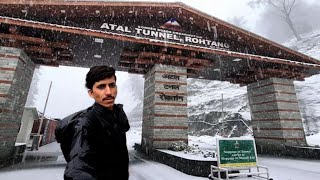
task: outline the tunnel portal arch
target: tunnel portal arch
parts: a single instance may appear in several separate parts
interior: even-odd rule
[[[54,0],[49,1],[3,0],[0,4],[0,116],[0,164],[4,164],[14,157],[14,144],[20,125],[20,121],[35,65],[57,66],[61,65],[81,67],[87,67],[106,64],[113,66],[116,70],[145,75],[145,91],[142,142],[143,149],[167,148],[171,143],[181,141],[187,144],[187,78],[198,78],[225,81],[242,85],[248,85],[248,93],[250,102],[255,138],[258,146],[264,146],[271,144],[305,145],[306,143],[300,115],[293,84],[293,80],[302,80],[319,72],[320,64],[317,60],[292,50],[218,19],[186,5],[181,3],[114,2],[82,2]]]

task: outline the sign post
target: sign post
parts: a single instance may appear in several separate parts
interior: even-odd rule
[[[255,145],[253,140],[241,140],[219,139],[218,146],[219,153],[218,159],[220,166],[225,168],[230,167],[249,167],[256,166],[257,164],[257,156],[255,148]]]
[[[255,144],[254,139],[236,138],[217,138],[217,166],[211,166],[211,173],[208,177],[215,180],[221,180],[221,172],[226,172],[226,179],[229,180],[229,177],[240,176],[247,175],[248,177],[257,176],[264,179],[273,180],[269,176],[268,168],[258,165],[256,148]],[[229,171],[240,171],[249,171],[245,173],[244,172],[236,173],[229,174]],[[255,168],[256,170],[254,171],[250,168]],[[217,174],[218,177],[215,177],[214,174]],[[264,171],[260,170],[264,169]]]

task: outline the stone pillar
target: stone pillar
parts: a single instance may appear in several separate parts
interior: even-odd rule
[[[0,46],[0,167],[10,164],[12,164],[13,157],[15,152],[15,144],[17,136],[20,126],[23,112],[32,78],[35,66],[28,56],[22,51],[24,50],[8,47],[4,47]]]
[[[148,153],[150,149],[167,149],[174,142],[182,142],[188,145],[188,126],[187,119],[188,121],[187,110],[187,68],[162,65],[156,65],[145,75],[144,98],[142,134],[142,140],[141,144],[143,149]]]
[[[250,84],[247,86],[253,126],[255,140],[258,147],[262,146],[266,147],[270,145],[281,145],[304,146],[306,145],[305,135],[295,90],[293,80],[275,78],[271,78],[266,80],[261,81]]]

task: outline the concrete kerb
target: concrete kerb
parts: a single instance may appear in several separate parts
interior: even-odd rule
[[[186,159],[182,157],[177,156],[160,151],[156,149],[152,149],[151,151],[147,152],[149,154],[147,154],[140,144],[135,144],[134,149],[140,154],[146,158],[147,158],[166,165],[171,167],[179,171],[189,175],[201,177],[207,177],[210,173],[210,166],[213,165],[217,165],[217,161],[206,161],[196,160]]]
[[[271,144],[265,145],[258,145],[257,143],[257,153],[260,154],[265,155],[269,155],[285,157],[290,157],[306,159],[316,159],[320,160],[320,148],[316,147],[304,146],[291,146],[279,144],[275,145]]]

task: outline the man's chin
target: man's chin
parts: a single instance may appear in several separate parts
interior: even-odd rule
[[[110,110],[114,110],[113,109],[114,102],[110,103],[104,103],[106,102],[102,103],[101,105]]]

